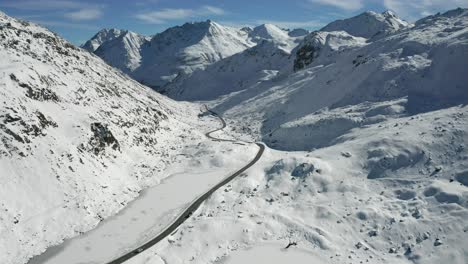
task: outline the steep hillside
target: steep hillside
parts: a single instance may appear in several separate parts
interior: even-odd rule
[[[331,23],[320,30],[323,31],[344,31],[354,36],[368,38],[379,37],[384,36],[405,28],[407,28],[411,25],[409,23],[397,17],[393,12],[389,11],[384,12],[380,14],[370,11],[368,11],[357,16],[350,18],[342,20],[338,20]]]
[[[142,189],[155,184],[168,175],[160,173],[176,159],[176,155],[186,144],[199,141],[203,134],[197,132],[196,125],[187,125],[188,120],[196,120],[198,106],[176,103],[133,81],[88,52],[74,46],[46,29],[24,21],[17,20],[0,13],[0,130],[0,241],[1,263],[25,263],[27,259],[66,238],[77,235],[92,228],[105,218],[114,214],[137,196]]]
[[[277,78],[246,88],[241,92],[223,99],[216,109],[250,124],[257,124],[249,126],[264,140],[279,148],[293,149],[328,146],[335,138],[354,128],[377,122],[387,115],[406,113],[414,114],[430,111],[468,102],[466,87],[467,77],[463,72],[467,65],[468,57],[467,51],[468,47],[467,33],[468,15],[466,9],[458,9],[450,12],[418,21],[412,29],[399,32],[369,43],[344,33],[311,33],[295,51],[294,64],[281,71]],[[382,113],[370,111],[374,114],[365,114],[381,102],[388,102],[406,97],[405,101]],[[336,108],[364,104],[365,108],[345,116],[333,114]],[[295,64],[296,71],[290,75]],[[296,133],[302,136],[292,137]]]
[[[190,75],[185,76],[181,76],[166,86],[164,88],[168,96],[182,100],[209,100],[250,87],[256,83],[271,79],[275,77],[280,69],[286,64],[290,56],[290,51],[288,51],[288,44],[265,40],[251,48],[208,66],[203,70],[196,71]]]
[[[136,69],[140,66],[142,58],[141,55],[141,47],[149,41],[147,37],[137,34],[133,32],[126,31],[121,34],[117,37],[103,43],[93,52],[98,56],[102,58],[105,62],[114,67],[121,70],[125,73],[130,74]]]

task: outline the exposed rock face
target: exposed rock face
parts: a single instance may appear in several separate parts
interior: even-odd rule
[[[94,154],[98,155],[100,153],[104,151],[107,146],[111,147],[112,149],[120,151],[120,145],[106,124],[104,124],[96,122],[91,124],[91,131],[93,132],[93,136],[90,140],[89,143],[93,150]]]
[[[364,46],[366,42],[366,39],[359,37],[355,37],[343,31],[329,32],[315,31],[305,37],[301,44],[298,45],[293,52],[296,56],[294,62],[294,72],[302,69],[314,62],[319,56],[325,60],[321,61],[326,64],[326,58],[336,53],[355,48]]]
[[[300,70],[304,68],[313,62],[314,58],[318,56],[318,53],[320,49],[313,46],[309,43],[308,43],[299,48],[296,52],[296,58],[294,61],[294,71],[296,71]]]
[[[300,163],[296,168],[295,167],[291,174],[293,177],[297,177],[302,178],[307,176],[311,173],[314,172],[315,168],[313,164],[304,163]]]

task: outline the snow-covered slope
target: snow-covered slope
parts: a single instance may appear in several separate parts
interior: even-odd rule
[[[276,42],[269,40],[264,40],[251,48],[208,66],[206,69],[197,71],[188,76],[182,76],[166,86],[164,88],[168,96],[182,100],[206,100],[215,99],[221,96],[250,87],[256,83],[274,78],[277,74],[279,69],[286,64],[290,57],[289,44]]]
[[[251,87],[247,87],[241,92],[224,99],[215,110],[238,117],[255,127],[263,140],[287,149],[318,147],[331,144],[336,137],[352,129],[367,124],[357,119],[341,116],[327,117],[335,108],[374,102],[384,102],[406,97],[402,112],[417,113],[429,111],[468,102],[468,94],[466,90],[467,76],[464,72],[467,66],[468,56],[468,18],[466,9],[460,9],[418,22],[412,29],[402,31],[369,43],[364,43],[362,39],[352,37],[344,33],[311,33],[295,51],[296,72],[291,74],[293,65],[279,73],[278,77]],[[303,50],[311,40],[318,44],[327,43],[316,56],[311,50]],[[301,120],[307,116],[317,116],[316,121],[297,123],[296,120]],[[314,126],[322,127],[323,134],[318,133]],[[324,34],[331,34],[328,43]],[[372,119],[384,117],[381,113]],[[290,137],[296,133],[302,136]],[[360,109],[359,116],[364,113]]]
[[[252,28],[237,29],[224,26],[209,20],[204,22],[194,23],[187,23],[181,26],[170,28],[147,41],[145,37],[126,31],[120,31],[116,34],[106,38],[110,34],[108,30],[101,31],[94,38],[87,42],[87,46],[92,45],[96,46],[98,42],[100,47],[93,52],[109,64],[123,71],[142,83],[172,94],[178,93],[169,90],[172,86],[163,87],[175,80],[180,83],[181,79],[186,78],[196,71],[203,70],[212,64],[250,48],[265,41],[270,41],[277,44],[273,50],[281,49],[280,53],[289,53],[308,32],[304,30],[298,29],[292,31],[283,30],[272,24],[265,24]],[[265,57],[256,59],[265,65]],[[247,52],[251,54],[259,51],[253,50]],[[276,70],[277,66],[271,69],[267,67],[266,70]],[[259,47],[258,50],[262,50],[266,47]],[[262,65],[256,65],[259,70]],[[272,54],[271,48],[267,53]]]
[[[89,52],[93,52],[97,50],[103,43],[110,41],[118,37],[127,32],[128,31],[116,29],[102,29],[97,33],[89,40],[81,46],[84,49],[88,50]]]
[[[98,56],[110,65],[128,74],[132,73],[135,69],[139,67],[142,59],[141,56],[141,47],[150,40],[146,37],[130,31],[125,31],[115,38],[102,43],[94,52]]]
[[[274,25],[270,24],[262,24],[262,25],[255,27],[249,32],[249,36],[253,41],[258,42],[267,39],[271,40],[275,40],[279,42],[286,42],[290,37],[288,33],[288,31],[281,29],[278,27]]]
[[[28,258],[40,253],[47,247],[91,229],[106,217],[114,214],[137,196],[143,188],[156,184],[166,175],[161,173],[174,159],[187,142],[196,141],[203,136],[194,126],[187,125],[184,121],[195,120],[199,109],[187,104],[176,103],[131,79],[106,64],[99,58],[82,49],[76,47],[46,29],[24,21],[17,20],[0,13],[0,217],[0,262],[6,264],[26,262]]]
[[[168,96],[182,100],[207,100],[214,99],[220,96],[241,90],[261,82],[275,78],[279,71],[281,69],[289,64],[291,60],[291,51],[303,40],[304,36],[300,34],[305,32],[298,32],[296,37],[291,37],[287,31],[270,24],[264,24],[252,29],[244,28],[243,30],[249,32],[249,38],[254,42],[258,43],[257,45],[212,64],[203,69],[196,71],[189,75],[181,75],[171,83],[165,86],[164,89]]]
[[[355,37],[343,31],[337,31],[329,32],[317,31],[311,33],[305,37],[303,41],[297,46],[293,52],[295,55],[293,69],[295,71],[302,69],[315,61],[316,64],[325,64],[334,63],[333,59],[337,54],[361,47],[366,45],[366,38]]]
[[[148,44],[143,47],[142,52],[142,61],[140,66],[131,74],[136,80],[154,87],[159,87],[171,81],[180,74],[189,74],[195,70],[202,69],[208,65],[222,59],[242,51],[247,48],[253,46],[253,43],[248,40],[246,32],[233,28],[222,26],[212,21],[208,20],[204,22],[192,23],[187,23],[181,26],[170,28],[163,32],[154,36]]]
[[[234,256],[249,248],[252,262],[279,263],[270,256],[298,251],[305,253],[304,259],[293,263],[420,263],[429,264],[447,263],[466,264],[468,257],[468,118],[468,9],[458,9],[419,20],[412,29],[402,30],[368,41],[343,32],[314,32],[293,53],[294,60],[308,61],[293,71],[293,63],[282,69],[275,78],[248,86],[241,90],[208,103],[228,121],[227,130],[235,136],[266,142],[272,149],[267,149],[259,163],[222,191],[216,193],[182,226],[166,240],[133,259],[130,263],[245,263]],[[266,245],[274,252],[258,250]]]
[[[125,72],[138,81],[154,88],[161,87],[171,81],[179,75],[188,75],[197,69],[203,69],[210,64],[244,50],[255,45],[250,39],[247,31],[223,26],[212,21],[208,20],[204,22],[188,23],[168,29],[161,33],[157,34],[150,39],[132,32],[122,31],[105,39],[109,35],[108,31],[102,31],[86,44],[91,45],[99,42],[100,48],[93,52],[111,65]]]
[[[368,38],[384,36],[395,32],[402,29],[409,27],[410,25],[409,23],[397,17],[393,12],[389,11],[384,12],[380,14],[372,11],[368,11],[354,17],[342,20],[338,20],[331,23],[320,30],[323,31],[344,31],[354,36]]]

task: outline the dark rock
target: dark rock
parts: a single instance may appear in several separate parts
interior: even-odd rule
[[[98,122],[91,124],[91,130],[93,133],[93,137],[91,138],[89,143],[93,149],[93,152],[97,155],[103,151],[104,151],[106,147],[110,146],[112,149],[120,151],[120,145],[109,129],[108,126]]]
[[[305,177],[311,173],[314,172],[315,169],[313,164],[303,163],[302,163],[293,170],[291,174],[294,177]]]
[[[313,61],[318,55],[319,49],[315,47],[310,44],[306,44],[300,48],[296,51],[296,57],[294,61],[294,71],[297,71],[302,69],[311,64]]]

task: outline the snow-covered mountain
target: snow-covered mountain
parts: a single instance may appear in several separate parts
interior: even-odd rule
[[[377,41],[377,36],[383,37],[409,27],[408,23],[400,19],[396,15],[389,11],[380,14],[370,11],[349,19],[332,22],[321,30],[304,35],[304,30],[296,30],[296,32],[287,31],[270,24],[261,25],[253,29],[246,28],[252,41],[256,42],[271,40],[270,44],[264,44],[248,49],[244,52],[218,62],[202,70],[189,75],[184,75],[164,87],[165,92],[172,97],[184,100],[201,100],[212,99],[218,96],[241,90],[253,85],[257,85],[266,80],[272,79],[277,76],[288,76],[292,70],[299,70],[320,57],[320,64],[327,64],[333,62],[334,55],[356,47],[362,47],[368,42]],[[291,49],[295,57],[290,57]]]
[[[122,31],[107,38],[110,34],[106,31],[101,31],[88,43],[99,43],[100,48],[93,52],[111,65],[123,71],[139,81],[152,87],[157,88],[163,86],[181,74],[189,74],[198,69],[202,69],[210,64],[244,50],[256,44],[249,39],[249,35],[246,31],[220,25],[215,22],[209,20],[204,22],[188,23],[168,29],[161,33],[155,35],[150,39],[132,32]]]
[[[262,140],[289,149],[327,146],[333,140],[353,127],[365,125],[363,121],[352,116],[346,117],[338,115],[321,114],[332,112],[337,108],[369,102],[380,102],[406,98],[403,112],[418,113],[453,106],[468,101],[466,89],[467,76],[463,72],[467,65],[467,12],[464,8],[418,21],[413,28],[397,32],[386,37],[370,42],[343,32],[312,32],[294,51],[293,63],[279,72],[278,77],[249,87],[243,87],[242,92],[234,94],[220,104],[217,111],[249,116],[255,113],[254,120],[264,120],[257,128]],[[311,128],[315,125],[320,126],[327,124],[328,129],[320,129],[326,134],[314,134],[320,131]],[[339,129],[333,119],[348,124]],[[315,131],[304,138],[303,131]],[[303,136],[292,137],[295,131]],[[310,121],[298,122],[307,119],[311,117]],[[313,116],[321,117],[316,120]]]
[[[0,263],[20,263],[71,236],[75,236],[92,228],[105,218],[114,214],[137,196],[143,188],[156,184],[166,175],[161,173],[172,161],[185,143],[203,137],[194,125],[187,125],[184,120],[196,120],[198,106],[176,103],[131,79],[88,52],[74,46],[48,30],[34,24],[12,18],[0,12],[0,99],[0,212]]]
[[[205,69],[197,71],[187,76],[181,76],[163,88],[168,96],[182,100],[206,100],[215,99],[221,96],[244,89],[253,85],[258,82],[272,79],[277,75],[279,70],[286,64],[290,56],[290,45],[286,43],[280,43],[269,40],[264,40],[251,48],[208,66]]]
[[[241,90],[257,83],[275,78],[281,68],[286,66],[290,60],[291,51],[303,40],[304,36],[299,33],[297,38],[289,36],[289,32],[270,24],[265,24],[251,29],[247,29],[250,37],[257,45],[212,64],[203,69],[196,71],[189,75],[184,75],[170,83],[164,87],[166,93],[171,97],[184,100],[203,100],[214,99],[222,95]]]
[[[91,52],[93,52],[97,50],[101,44],[112,40],[129,31],[117,29],[102,29],[97,33],[89,40],[81,46],[83,48]]]
[[[399,18],[392,11],[386,11],[380,14],[372,11],[368,11],[354,17],[342,20],[335,21],[322,28],[321,31],[344,31],[354,36],[368,38],[383,36],[411,26],[411,24]]]
[[[94,50],[88,49],[103,59],[111,65],[123,71],[139,81],[160,90],[175,79],[179,80],[191,75],[194,71],[203,70],[209,65],[243,51],[267,40],[280,43],[284,50],[290,50],[297,44],[297,40],[307,34],[306,30],[297,29],[293,31],[284,30],[270,24],[265,24],[257,27],[238,29],[224,26],[210,20],[204,22],[190,23],[168,29],[149,40],[143,36],[128,31],[104,30],[100,32],[83,46],[99,47]]]
[[[125,45],[124,34],[99,44],[98,51],[121,68],[134,61],[137,67],[125,71],[139,81],[163,85],[169,95],[177,99],[201,100],[226,119],[227,127],[217,133],[227,138],[237,138],[246,141],[229,144],[235,155],[228,157],[226,147],[215,153],[199,143],[201,136],[196,122],[199,105],[172,101],[131,80],[96,57],[73,46],[45,29],[1,15],[0,22],[1,83],[4,99],[0,114],[0,164],[2,184],[0,191],[0,216],[0,251],[6,263],[23,262],[30,256],[63,239],[88,230],[101,220],[121,208],[143,188],[159,181],[170,163],[186,158],[187,162],[179,167],[189,170],[201,163],[228,171],[247,161],[250,154],[247,141],[262,141],[268,146],[258,163],[208,198],[192,216],[166,239],[131,259],[130,263],[235,263],[236,255],[249,248],[258,264],[278,254],[302,253],[306,263],[448,263],[465,264],[468,257],[468,151],[466,147],[468,140],[468,9],[456,9],[445,13],[426,17],[410,25],[389,12],[379,14],[368,12],[356,17],[332,23],[322,30],[303,35],[268,25],[255,28],[233,29],[212,22],[192,23],[169,29],[134,49],[140,55],[137,60],[122,60],[132,45]],[[89,248],[85,243],[76,254],[84,253],[90,262],[98,247]],[[138,246],[152,235],[143,235],[133,239]],[[188,144],[193,144],[192,152],[178,151]],[[114,233],[107,229],[105,239],[112,240]],[[177,214],[168,208],[166,218]],[[258,250],[259,245],[268,246],[270,250]],[[200,161],[201,154],[213,158]],[[93,246],[101,241],[98,234]]]
[[[130,75],[137,80],[153,87],[160,87],[171,81],[180,74],[189,74],[198,69],[202,69],[208,65],[239,52],[254,45],[248,38],[247,33],[237,29],[220,25],[215,22],[208,20],[209,21],[194,23],[187,23],[181,26],[170,28],[163,32],[154,36],[148,44],[142,47],[142,60],[140,66]]]
[[[418,20],[414,26],[376,38],[359,37],[340,31],[311,33],[293,52],[285,67],[281,68],[274,78],[245,85],[242,89],[207,103],[227,120],[230,135],[247,140],[266,142],[269,147],[259,163],[222,191],[214,194],[191,219],[166,241],[135,258],[132,263],[164,262],[173,263],[245,263],[251,261],[266,263],[285,255],[284,262],[305,263],[449,263],[466,264],[468,257],[468,148],[468,74],[468,9],[457,9]],[[240,81],[236,77],[257,78],[239,70],[239,75],[231,74],[231,81]],[[253,59],[244,58],[246,68],[258,64]],[[213,71],[213,81],[223,90]],[[201,81],[194,80],[194,85],[201,85]],[[206,86],[212,86],[205,77]],[[210,90],[199,89],[205,94]]]
[[[126,31],[117,37],[111,40],[102,43],[94,52],[98,56],[102,58],[105,62],[114,67],[121,70],[125,73],[129,74],[133,72],[134,70],[140,66],[142,58],[141,55],[141,47],[145,44],[150,40],[146,37],[130,31]]]

